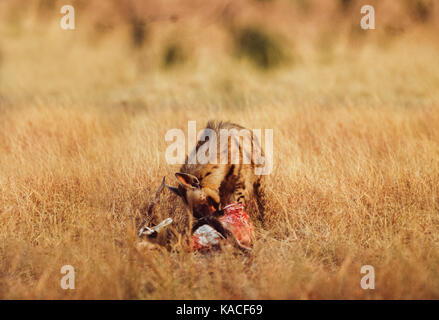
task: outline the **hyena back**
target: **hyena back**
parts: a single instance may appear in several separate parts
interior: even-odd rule
[[[188,156],[176,176],[178,183],[178,188],[169,188],[181,197],[195,218],[201,218],[217,212],[229,203],[243,203],[249,210],[250,216],[263,222],[265,205],[264,176],[255,174],[255,168],[262,165],[260,157],[264,156],[259,140],[251,131],[237,124],[219,121],[209,121],[192,153],[198,154],[215,149],[213,144],[216,144],[216,153],[209,154],[209,159],[216,157],[217,161],[202,164],[197,161],[190,163]],[[232,133],[225,139],[220,137],[226,131],[222,129],[226,129],[228,133]],[[212,139],[212,132],[218,139]],[[238,155],[239,159],[233,158]]]

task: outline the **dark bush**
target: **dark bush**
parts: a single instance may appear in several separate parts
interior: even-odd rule
[[[426,22],[430,19],[434,9],[434,2],[431,0],[409,0],[411,1],[407,1],[411,15],[415,18],[414,19],[420,22]]]
[[[342,10],[342,11],[346,12],[350,10],[353,6],[353,5],[355,2],[355,0],[339,0],[340,6]]]
[[[130,21],[131,29],[131,33],[132,39],[134,46],[138,48],[142,47],[146,39],[147,32],[146,23],[143,19],[133,17]]]
[[[164,51],[163,54],[163,67],[168,68],[184,63],[186,59],[186,55],[185,52],[183,48],[180,44],[176,43],[171,43],[166,46]]]
[[[256,27],[246,27],[234,32],[234,41],[236,52],[238,56],[247,58],[258,67],[265,69],[269,69],[278,66],[287,59],[278,40]]]

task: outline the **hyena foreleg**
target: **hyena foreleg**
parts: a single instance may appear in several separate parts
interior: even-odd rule
[[[261,176],[254,184],[253,188],[256,200],[258,207],[259,214],[258,218],[261,222],[263,226],[264,225],[265,217],[266,204],[267,200],[264,183],[263,177]]]
[[[253,201],[246,203],[252,199],[256,201],[257,208],[253,208],[256,211],[254,217],[262,223],[262,225],[264,224],[266,204],[266,196],[264,183],[263,177],[259,177],[252,185],[251,181],[247,181],[243,178],[236,181],[235,187],[231,196],[231,202],[236,203],[240,203],[247,207],[254,203]]]
[[[241,179],[236,182],[235,188],[232,194],[231,198],[231,202],[234,203],[239,203],[245,205],[246,193],[246,188],[244,179]]]

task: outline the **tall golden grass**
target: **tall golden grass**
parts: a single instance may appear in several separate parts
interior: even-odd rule
[[[243,2],[226,10],[233,12],[234,26],[255,24],[273,34],[290,58],[280,67],[266,71],[235,55],[228,29],[216,12],[193,0],[185,7],[177,4],[166,6],[153,2],[133,11],[148,17],[155,16],[141,46],[133,45],[132,30],[123,10],[112,7],[118,2],[109,2],[104,9],[99,1],[81,2],[77,12],[77,31],[64,31],[59,28],[58,2],[46,1],[52,11],[45,12],[38,1],[29,2],[29,7],[19,7],[16,1],[2,1],[1,8],[0,33],[0,299],[216,299],[376,299],[439,298],[439,90],[438,44],[434,37],[438,22],[430,17],[424,21],[388,1],[379,2],[385,27],[377,20],[377,31],[358,31],[359,19],[355,14],[359,1],[346,14],[337,2],[299,1],[306,6],[301,12],[294,1]],[[257,228],[257,239],[251,255],[246,256],[230,248],[207,255],[188,253],[182,244],[172,250],[137,250],[137,230],[143,207],[148,204],[165,174],[170,184],[178,167],[166,164],[164,155],[167,145],[163,136],[171,127],[186,130],[187,120],[196,120],[200,130],[208,119],[230,120],[251,128],[274,128],[274,170],[268,178],[269,207],[267,228]],[[156,210],[163,217],[183,217],[186,213],[180,200],[165,192]],[[168,69],[161,64],[168,43],[181,45],[185,53],[185,60]],[[60,289],[61,266],[71,264],[76,271],[76,290]],[[376,273],[375,290],[363,290],[360,285],[362,265],[373,265]],[[159,17],[181,16],[161,21]],[[436,17],[437,5],[430,14]]]

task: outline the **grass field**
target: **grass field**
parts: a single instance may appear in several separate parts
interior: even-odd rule
[[[429,299],[439,299],[439,63],[436,19],[420,22],[415,18],[405,25],[390,9],[373,32],[352,28],[357,15],[339,16],[332,25],[323,7],[285,19],[281,17],[299,9],[282,10],[285,1],[258,5],[252,14],[243,14],[239,24],[257,20],[261,10],[266,14],[267,30],[278,30],[268,45],[279,49],[274,66],[261,64],[240,47],[234,48],[225,27],[216,21],[207,24],[203,7],[197,17],[184,18],[189,8],[176,9],[184,17],[176,22],[154,22],[145,34],[111,14],[108,26],[88,11],[85,17],[77,10],[77,28],[73,31],[60,30],[58,7],[48,13],[37,11],[37,0],[21,11],[13,0],[0,5],[0,25],[0,298],[5,299]],[[268,177],[268,221],[266,229],[258,228],[254,249],[248,257],[232,249],[205,255],[190,253],[178,243],[173,250],[137,250],[137,230],[142,208],[150,202],[164,175],[170,185],[177,167],[165,162],[165,131],[176,127],[187,131],[187,120],[196,120],[199,131],[209,119],[229,120],[248,127],[274,129],[274,170]],[[166,192],[156,209],[162,218],[173,216],[178,222],[186,213],[180,200]],[[60,284],[62,265],[73,265],[76,273],[76,290],[62,290]],[[360,285],[362,265],[375,267],[375,290],[363,290]]]

